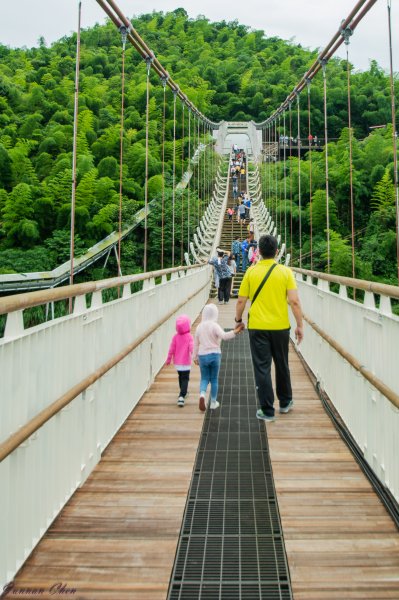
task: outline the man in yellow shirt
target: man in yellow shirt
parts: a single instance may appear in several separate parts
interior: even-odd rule
[[[275,421],[274,396],[271,375],[271,362],[274,361],[276,378],[276,392],[280,406],[280,413],[288,413],[293,407],[292,393],[288,357],[290,324],[288,314],[288,304],[290,305],[296,321],[295,336],[299,344],[303,338],[303,330],[302,311],[295,279],[290,268],[276,263],[275,259],[277,252],[277,239],[269,234],[259,239],[259,251],[262,259],[247,271],[240,286],[235,319],[236,323],[241,323],[247,299],[251,300],[247,326],[249,333],[251,352],[259,401],[261,407],[256,413],[257,418],[266,421]]]

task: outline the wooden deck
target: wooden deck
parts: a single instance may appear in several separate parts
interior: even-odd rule
[[[15,588],[44,588],[40,598],[69,597],[87,600],[165,600],[203,419],[197,404],[199,370],[193,366],[190,384],[190,395],[183,410],[177,407],[177,378],[173,367],[162,369],[154,383],[106,450],[101,461],[83,487],[76,492],[15,578]],[[394,524],[329,420],[296,354],[293,350],[290,357],[296,408],[288,415],[279,415],[276,422],[267,425],[273,469],[295,600],[399,599],[399,536]],[[220,308],[220,324],[229,328],[234,325],[234,301]],[[47,591],[57,581],[76,589],[75,593],[50,595]],[[20,594],[19,598],[32,598],[32,593]]]

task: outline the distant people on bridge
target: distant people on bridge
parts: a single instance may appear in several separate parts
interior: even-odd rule
[[[229,207],[226,212],[228,217],[229,222],[232,222],[232,219],[234,212],[233,208]]]
[[[259,244],[260,260],[255,266],[248,270],[241,283],[236,309],[235,321],[240,325],[247,300],[252,300],[247,325],[249,332],[251,353],[260,407],[256,414],[258,420],[275,421],[274,398],[271,375],[271,364],[273,359],[275,365],[276,383],[276,392],[280,406],[279,411],[283,414],[288,413],[293,407],[293,402],[288,357],[290,324],[288,314],[288,303],[290,305],[296,321],[295,336],[299,344],[303,338],[303,317],[295,279],[291,270],[283,265],[277,264],[275,259],[277,255],[277,239],[270,235],[260,237]]]
[[[254,234],[254,222],[253,218],[251,218],[249,223],[247,227],[248,233],[250,234]]]
[[[201,322],[198,326],[195,334],[194,343],[194,350],[193,357],[195,364],[199,364],[201,374],[200,387],[199,408],[202,412],[206,410],[206,405],[205,401],[208,385],[211,384],[210,405],[210,409],[214,410],[220,405],[217,400],[218,386],[218,380],[221,358],[221,351],[220,347],[222,339],[226,341],[232,339],[244,329],[243,324],[237,324],[233,331],[225,332],[217,322],[218,316],[218,309],[216,305],[212,304],[208,304],[203,308]]]
[[[245,272],[248,266],[248,254],[251,240],[248,236],[241,244],[241,251],[242,265],[242,269],[241,267],[242,272]]]
[[[183,314],[176,319],[176,332],[171,341],[167,357],[166,364],[169,365],[172,361],[177,371],[180,391],[177,402],[179,407],[183,407],[185,403],[185,399],[187,394],[191,368],[194,340],[190,332],[191,328],[191,323],[190,319],[187,315]]]
[[[230,252],[217,248],[217,256],[209,260],[208,263],[212,265],[218,276],[219,280],[218,294],[218,298],[219,304],[228,304],[230,297],[231,273],[228,267],[228,259]]]
[[[247,196],[245,200],[245,218],[248,220],[250,218],[251,200],[248,196]]]
[[[229,254],[228,261],[227,260],[228,267],[231,273],[230,285],[229,296],[231,297],[234,284],[234,278],[237,272],[237,266],[232,253]]]
[[[236,264],[236,268],[239,272],[240,268],[241,250],[241,244],[239,236],[238,236],[233,240],[232,245],[231,252],[233,256],[234,260]]]
[[[246,208],[244,202],[242,202],[239,206],[238,210],[239,212],[239,222],[240,220],[242,224],[245,224],[245,218]]]

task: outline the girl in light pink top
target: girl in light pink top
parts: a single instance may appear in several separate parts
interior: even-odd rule
[[[178,374],[180,391],[177,403],[179,407],[183,407],[187,393],[190,374],[193,349],[193,337],[190,332],[191,326],[191,322],[189,316],[182,314],[176,320],[176,333],[173,337],[169,349],[166,364],[169,365],[173,358],[173,362]]]
[[[219,402],[217,402],[218,380],[221,358],[221,351],[220,346],[222,340],[229,340],[242,331],[242,324],[238,325],[233,331],[225,332],[217,322],[218,312],[216,305],[212,304],[207,304],[202,311],[202,319],[197,328],[194,339],[194,351],[193,356],[194,362],[200,366],[201,377],[200,388],[199,409],[204,412],[206,408],[205,401],[206,392],[209,382],[211,385],[211,395],[210,408],[215,409],[219,406]]]

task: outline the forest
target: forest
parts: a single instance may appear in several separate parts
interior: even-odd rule
[[[36,48],[11,49],[0,44],[0,273],[26,272],[52,269],[69,258],[69,250],[76,42],[76,34],[62,38],[48,47],[43,37]],[[124,98],[123,163],[120,169],[121,87],[122,39],[112,22],[83,30],[81,43],[78,136],[75,251],[78,255],[117,228],[121,170],[123,225],[127,225],[144,202],[145,154],[146,64],[133,47],[126,47],[126,77]],[[191,20],[183,8],[167,13],[155,12],[132,19],[133,25],[191,101],[211,120],[253,120],[259,123],[271,115],[318,56],[298,44],[271,37],[233,21],[210,22],[204,15]],[[353,160],[357,276],[396,284],[396,238],[390,84],[388,75],[373,60],[368,71],[351,73]],[[177,101],[175,123],[172,91],[164,90],[156,73],[150,74],[148,196],[158,202],[149,217],[149,269],[161,267],[161,195],[165,202],[165,267],[171,264],[172,247],[170,213],[173,181],[178,182],[200,142],[207,145],[195,169],[189,191],[176,191],[176,209],[175,252],[180,260],[187,245],[189,232],[196,224],[209,199],[211,179],[217,166],[209,131],[192,117],[189,137],[189,114]],[[301,159],[301,199],[299,195],[298,158],[261,167],[267,201],[277,220],[293,220],[294,263],[298,254],[298,223],[301,216],[304,266],[309,266],[310,200],[312,207],[314,269],[325,270],[325,156],[323,150]],[[332,273],[351,275],[350,239],[347,78],[346,61],[332,58],[327,67],[331,230]],[[122,245],[122,272],[129,273],[142,269],[143,230],[140,226]],[[311,85],[311,127],[313,135],[323,137],[323,79],[318,77]],[[116,274],[117,266],[111,257],[106,269],[99,265],[83,277],[100,278]],[[300,117],[304,132],[308,119],[306,101],[301,102]],[[290,189],[291,200],[285,198],[282,189]],[[395,93],[398,98],[399,80],[395,78]],[[294,118],[292,136],[298,135]],[[284,132],[279,122],[279,136]]]

